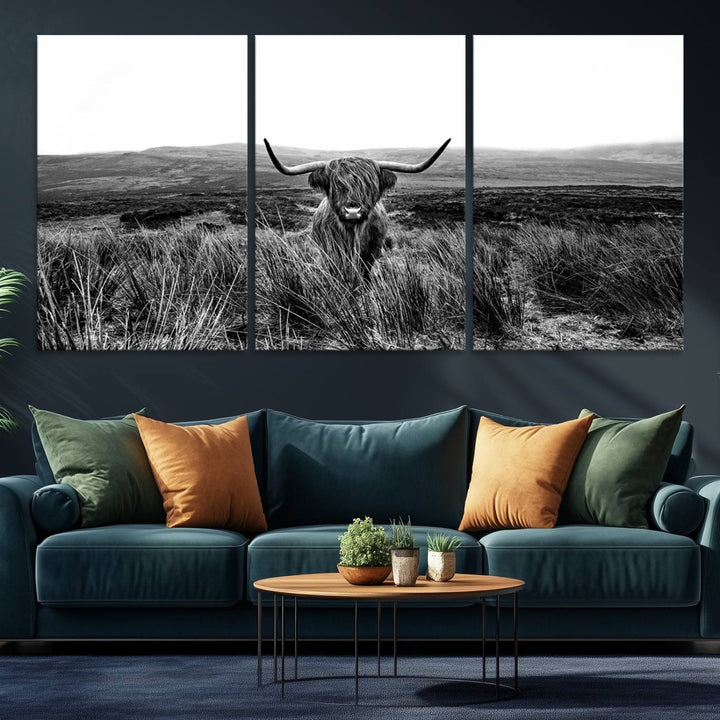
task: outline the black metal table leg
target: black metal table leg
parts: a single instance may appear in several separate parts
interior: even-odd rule
[[[297,595],[294,598],[294,621],[293,625],[294,639],[294,679],[297,680],[298,678],[298,606]]]
[[[500,597],[499,594],[496,598],[496,698],[500,698]]]
[[[277,594],[273,592],[273,668],[273,682],[276,683],[278,679],[277,646]]]
[[[379,678],[381,675],[381,601],[378,601],[377,606],[377,674]]]
[[[262,593],[258,590],[258,602],[257,625],[257,683],[259,689],[262,684]]]
[[[284,697],[285,669],[285,598],[284,594],[281,598],[281,696]]]
[[[513,617],[514,639],[514,669],[515,691],[519,691],[518,670],[518,593],[514,592]]]
[[[393,601],[393,657],[394,673],[394,677],[397,677],[398,673],[397,648],[397,601]]]
[[[358,705],[359,685],[359,663],[358,640],[358,601],[355,599],[354,608],[354,637],[355,671],[355,704]]]
[[[484,596],[482,599],[482,680],[486,680],[486,601]]]

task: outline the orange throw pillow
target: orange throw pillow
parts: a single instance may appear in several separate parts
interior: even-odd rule
[[[197,527],[222,528],[251,533],[267,530],[254,467],[247,420],[245,416],[217,425],[177,426],[134,414],[153,474],[163,499],[167,527]]]
[[[594,416],[587,417],[547,426],[510,427],[499,424],[485,417],[481,417],[476,439],[471,479],[466,499],[464,513],[459,530],[468,531],[508,528],[551,528],[555,526],[562,495],[565,490],[573,467]]]

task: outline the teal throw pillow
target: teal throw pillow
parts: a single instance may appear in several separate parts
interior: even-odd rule
[[[80,420],[31,407],[39,437],[56,481],[73,487],[79,496],[81,513],[81,527],[86,527],[122,523],[165,523],[165,515],[161,496],[158,490],[135,422],[131,414],[121,419],[99,420]]]
[[[678,409],[649,418],[637,420],[615,420],[596,416],[574,466],[559,510],[559,523],[566,524],[580,523],[622,527],[648,528],[649,502],[662,481],[684,410],[683,406]],[[591,411],[583,409],[579,417],[587,416]]]

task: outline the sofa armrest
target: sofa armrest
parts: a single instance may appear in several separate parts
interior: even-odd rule
[[[30,638],[34,637],[36,599],[34,575],[34,560],[38,537],[30,512],[31,499],[34,492],[44,484],[37,476],[23,475],[0,478],[0,640]]]
[[[707,475],[689,478],[685,484],[705,499],[707,506],[705,517],[698,531],[697,542],[701,546],[702,562],[702,585],[700,627],[700,637],[716,638],[720,637],[720,476]]]

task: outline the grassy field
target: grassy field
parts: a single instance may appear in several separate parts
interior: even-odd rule
[[[572,350],[592,349],[633,350],[677,350],[683,348],[683,245],[681,188],[616,186],[612,187],[495,188],[479,192],[475,198],[476,223],[474,230],[474,348],[479,349]]]
[[[49,350],[214,350],[243,349],[246,344],[247,235],[245,226],[228,224],[224,213],[217,211],[187,217],[163,227],[152,229],[120,223],[117,215],[110,215],[38,221],[38,347]]]
[[[157,147],[138,152],[115,152],[72,155],[42,155],[38,157],[37,256],[38,285],[37,336],[40,349],[67,350],[230,350],[245,348],[247,341],[247,308],[246,147],[241,143],[202,147]]]
[[[682,142],[536,152],[475,149],[473,328],[476,349],[573,350],[579,349],[674,350],[683,348]],[[244,349],[247,335],[246,147],[237,143],[205,147],[156,147],[144,151],[38,157],[38,344],[41,349],[77,350],[144,349]],[[256,346],[260,349],[337,349],[398,350],[463,348],[465,303],[464,149],[450,146],[427,173],[402,175],[386,200],[393,247],[374,266],[368,284],[323,252],[309,236],[312,215],[321,198],[302,179],[289,179],[274,169],[263,146],[256,147]],[[367,155],[411,162],[428,156],[434,148],[367,150]],[[278,156],[289,163],[334,157],[332,153],[277,146]],[[133,215],[151,209],[155,218]]]
[[[460,349],[464,347],[464,225],[446,225],[431,231],[412,233],[406,231],[395,234],[395,249],[377,262],[367,283],[361,282],[356,272],[340,265],[336,259],[323,252],[306,232],[278,231],[260,223],[257,230],[256,348],[272,350],[395,350]]]
[[[357,272],[322,251],[308,234],[314,206],[307,201],[307,192],[286,190],[260,196],[258,205],[273,209],[265,214],[261,209],[256,232],[257,254],[256,291],[256,345],[259,349],[282,350],[395,350],[460,349],[464,348],[464,325],[465,227],[462,221],[462,193],[457,191],[397,193],[389,203],[393,249],[376,262],[368,283],[361,282]]]

